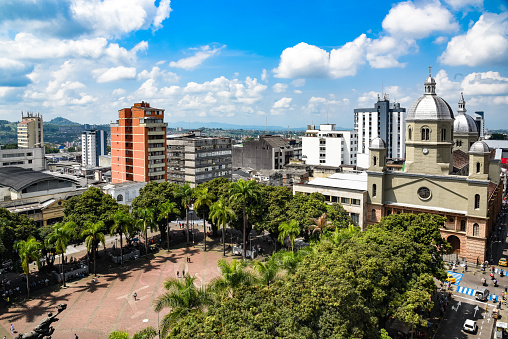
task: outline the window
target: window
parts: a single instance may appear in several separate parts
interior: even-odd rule
[[[372,186],[372,196],[375,197],[376,197],[377,193],[377,186],[378,185],[374,184]]]
[[[446,141],[446,129],[441,129],[441,141]]]
[[[431,192],[429,188],[425,187],[420,187],[417,192],[418,196],[423,200],[427,200],[430,199],[431,195]]]
[[[377,221],[376,211],[377,210],[373,209],[372,210],[371,214],[372,213],[371,217],[372,221]]]
[[[341,203],[344,204],[349,204],[349,198],[342,197],[341,199]]]
[[[120,193],[117,197],[117,202],[122,202],[123,201],[123,197]]]
[[[410,126],[408,129],[408,140],[411,140],[412,138],[412,129]]]
[[[359,214],[355,213],[351,213],[351,215],[350,216],[353,221],[357,224],[358,224],[359,220]]]
[[[476,193],[474,203],[474,207],[475,209],[479,209],[480,207],[480,196],[481,195],[477,194]]]
[[[480,173],[481,166],[480,162],[477,162],[476,165],[476,173]]]
[[[351,204],[354,205],[360,205],[360,200],[358,199],[351,199]]]
[[[465,220],[461,220],[460,231],[465,232],[466,230],[466,224]]]
[[[479,226],[476,222],[473,226],[473,236],[474,236],[478,237],[479,235]]]
[[[373,158],[373,165],[376,166],[377,164],[377,158],[375,155]]]
[[[427,141],[431,138],[429,138],[430,134],[430,131],[428,127],[423,127],[421,130],[421,140],[423,141]]]

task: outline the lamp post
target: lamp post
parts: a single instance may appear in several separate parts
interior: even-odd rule
[[[493,263],[493,258],[494,260],[493,251],[493,244],[496,243],[500,243],[503,241],[493,241],[492,243],[491,241],[490,248],[490,258],[489,258],[492,265]]]

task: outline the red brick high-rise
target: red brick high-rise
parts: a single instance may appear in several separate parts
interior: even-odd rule
[[[164,121],[164,110],[151,107],[149,103],[142,102],[140,103],[135,103],[133,107],[119,110],[119,118],[116,123],[111,123],[111,149],[112,171],[112,183],[120,183],[130,181],[146,182],[151,181],[162,182],[167,180],[166,147],[166,129],[167,125]]]

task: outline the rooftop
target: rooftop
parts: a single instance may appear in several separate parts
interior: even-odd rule
[[[307,185],[312,185],[328,187],[356,190],[367,191],[367,173],[358,171],[346,171],[333,174],[326,178],[316,178],[310,181]]]
[[[0,186],[4,186],[9,187],[17,191],[19,191],[28,186],[38,182],[47,180],[56,179],[71,181],[76,184],[76,181],[72,179],[63,177],[59,177],[49,174],[43,172],[35,171],[18,167],[12,166],[14,167],[6,167],[0,168]]]

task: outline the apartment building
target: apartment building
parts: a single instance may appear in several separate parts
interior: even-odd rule
[[[99,166],[99,157],[102,156],[107,155],[107,133],[102,130],[88,130],[83,132],[81,136],[82,154],[82,166],[87,167],[95,167]]]
[[[336,124],[321,124],[318,130],[314,126],[308,125],[305,135],[302,139],[302,158],[307,165],[319,165],[339,167],[343,165],[356,165],[357,160],[358,142],[358,135],[356,131],[344,131],[336,130]]]
[[[111,151],[112,173],[112,184],[130,181],[146,182],[151,181],[161,182],[166,181],[166,133],[167,123],[164,123],[164,109],[150,107],[149,103],[143,101],[140,103],[136,103],[130,108],[126,108],[119,110],[119,118],[116,123],[111,123]]]
[[[42,115],[27,112],[26,115],[22,111],[22,121],[17,124],[17,128],[18,148],[43,148],[43,124]]]

